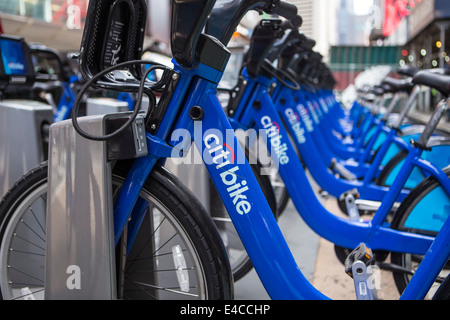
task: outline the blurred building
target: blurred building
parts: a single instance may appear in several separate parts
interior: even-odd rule
[[[79,50],[88,6],[89,0],[0,0],[0,31],[5,34],[23,37],[29,42],[33,42],[40,43],[64,52]],[[170,0],[148,0],[149,8],[148,12],[149,16],[147,28],[147,36],[145,43],[149,46],[155,41],[165,44],[169,44],[170,34]]]
[[[2,29],[5,34],[24,37],[27,41],[41,43],[59,50],[68,51],[79,50],[83,28],[87,10],[88,0],[2,0],[0,3],[0,18]]]
[[[450,60],[450,4],[448,0],[422,0],[411,13],[406,20],[408,28],[407,33],[407,40],[403,48],[402,64],[411,64],[420,68],[433,68],[446,66]]]
[[[314,50],[322,54],[325,61],[329,61],[329,52],[330,46],[337,43],[339,34],[338,27],[340,23],[337,13],[338,11],[340,0],[289,0],[287,1],[297,6],[299,15],[303,18],[303,23],[300,29],[302,33],[316,41],[316,45]]]
[[[414,9],[406,19],[407,29],[407,39],[402,48],[402,53],[400,61],[400,65],[412,65],[422,69],[439,68],[449,68],[450,64],[450,4],[448,0],[422,0]],[[436,91],[423,88],[423,103],[418,104],[417,108],[411,116],[417,120],[425,123],[429,120],[429,115],[440,98]],[[441,120],[441,129],[450,132],[450,110],[447,115],[446,121]]]

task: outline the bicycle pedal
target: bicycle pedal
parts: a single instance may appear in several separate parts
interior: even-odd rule
[[[366,245],[362,243],[354,250],[350,253],[345,262],[345,270],[348,275],[353,278],[354,283],[355,293],[358,300],[374,300],[374,296],[378,296],[372,287],[370,281],[372,275],[369,271],[370,267],[367,267],[373,262],[373,255],[371,250]]]
[[[345,203],[348,215],[349,215],[350,220],[354,221],[358,221],[360,219],[360,215],[359,210],[356,203],[356,199],[358,196],[358,194],[355,195],[354,193],[350,192],[346,194],[345,195]]]
[[[353,181],[357,179],[357,177],[351,172],[347,169],[334,158],[333,158],[330,165],[330,170],[335,171],[336,171],[337,174],[344,179],[347,180]]]
[[[372,263],[373,259],[373,254],[371,249],[367,247],[364,243],[361,243],[360,245],[349,254],[345,261],[345,271],[349,276],[353,278],[354,274],[353,273],[353,266],[356,261],[360,261],[361,262],[366,266],[370,265]]]
[[[374,296],[376,296],[376,290],[374,294],[374,288],[372,288],[370,284],[370,279],[371,275],[368,270],[367,266],[362,261],[358,260],[352,264],[352,276],[354,283],[355,292],[357,300],[374,300]]]

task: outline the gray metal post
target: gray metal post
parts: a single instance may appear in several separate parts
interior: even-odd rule
[[[51,125],[50,132],[48,194],[47,207],[47,231],[45,299],[116,299],[114,237],[113,232],[111,167],[107,159],[106,142],[87,140],[76,133],[70,120]],[[79,118],[80,127],[92,134],[103,135],[103,115]]]
[[[44,145],[44,139],[42,129],[42,124],[50,124],[53,119],[53,111],[51,106],[38,102],[26,100],[5,100],[0,102],[0,200],[21,176],[37,166],[48,157]]]

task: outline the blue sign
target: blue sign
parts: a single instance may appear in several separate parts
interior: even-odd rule
[[[5,73],[7,75],[24,75],[28,74],[27,66],[21,42],[13,40],[1,38],[0,41],[0,50],[4,67]]]

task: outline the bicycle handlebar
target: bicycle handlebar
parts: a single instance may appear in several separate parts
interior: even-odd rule
[[[290,20],[285,20],[282,24],[282,28],[285,30],[290,29],[295,30],[299,29],[303,22],[302,16],[296,15],[297,16]]]
[[[300,21],[297,15],[297,6],[278,0],[234,0],[232,1],[218,4],[213,9],[209,20],[206,26],[206,33],[215,37],[226,46],[231,38],[235,30],[245,14],[251,10],[261,10],[270,13],[276,13],[283,17],[292,21],[292,25],[298,24]]]
[[[290,21],[293,27],[300,27],[300,26],[302,22],[302,18],[298,15],[297,14],[297,7],[294,5],[286,2],[280,1],[277,2],[279,3],[273,4],[276,6],[273,12],[285,18]]]

